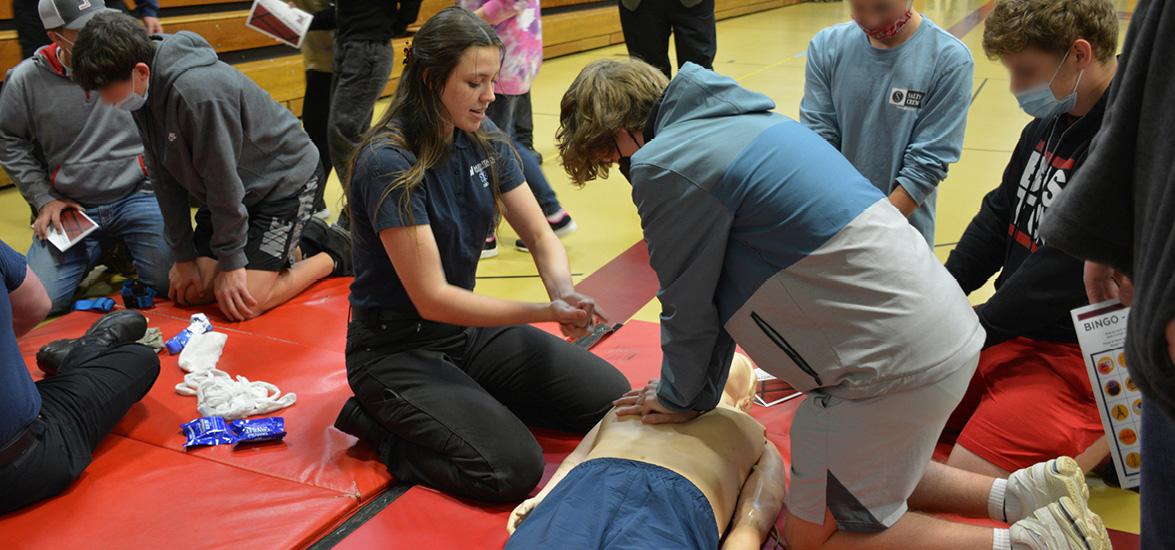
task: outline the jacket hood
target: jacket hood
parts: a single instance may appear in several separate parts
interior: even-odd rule
[[[160,35],[151,38],[157,40],[155,56],[151,64],[152,72],[151,84],[160,83],[159,89],[170,89],[176,80],[186,72],[192,69],[214,65],[218,60],[215,50],[204,38],[192,32],[182,31],[173,35]]]
[[[58,57],[58,46],[52,43],[38,48],[33,56],[33,60],[36,66],[41,69],[66,79],[71,78],[67,69],[63,66]]]
[[[731,78],[723,76],[692,63],[686,63],[670,83],[663,96],[653,123],[653,129],[658,134],[665,126],[687,121],[756,113],[767,112],[775,108],[775,103],[765,95],[747,90],[741,87]]]

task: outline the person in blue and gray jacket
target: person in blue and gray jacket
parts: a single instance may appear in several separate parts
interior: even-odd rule
[[[840,151],[870,181],[884,193],[933,247],[937,186],[946,178],[949,165],[959,161],[972,88],[974,62],[966,45],[914,9],[912,0],[849,0],[854,21],[821,30],[809,44],[803,101],[800,108],[801,121]]]
[[[792,477],[787,497],[787,538],[796,550],[851,543],[863,548],[952,540],[958,548],[1109,548],[1102,521],[1088,509],[1083,474],[1068,461],[1050,460],[1013,473],[1007,481],[962,471],[929,461],[948,416],[961,399],[975,369],[986,334],[960,288],[897,208],[824,139],[794,120],[772,112],[774,102],[700,66],[687,63],[671,82],[645,62],[605,59],[586,66],[562,100],[558,141],[565,168],[577,184],[607,175],[609,165],[619,162],[628,177],[660,288],[663,363],[661,379],[618,399],[619,415],[639,415],[647,423],[684,422],[713,410],[720,397],[736,342],[762,368],[807,393],[791,428]],[[1009,529],[990,529],[906,512],[910,509],[988,517],[1011,524]]]

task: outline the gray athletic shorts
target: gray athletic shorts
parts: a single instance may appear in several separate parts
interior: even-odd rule
[[[866,399],[848,400],[818,390],[809,393],[797,413],[791,429],[792,477],[786,501],[788,511],[803,520],[820,525],[824,522],[826,508],[830,510],[840,529],[853,532],[878,532],[890,527],[907,512],[907,500],[921,479],[949,416],[963,397],[978,364],[978,353],[948,377],[932,385]]]

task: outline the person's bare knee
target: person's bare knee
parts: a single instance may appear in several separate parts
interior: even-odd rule
[[[198,288],[196,287],[188,287],[184,294],[185,302],[191,306],[204,305],[211,303],[215,301],[215,297],[210,284],[206,287],[202,286]]]
[[[247,282],[247,287],[256,304],[251,308],[252,314],[246,314],[246,318],[254,318],[264,312],[279,304],[269,304],[273,293],[275,285],[279,277],[283,272],[279,272],[256,270],[246,270]]]
[[[826,510],[825,518],[822,526],[801,519],[789,512],[786,521],[784,531],[784,537],[789,548],[793,550],[809,550],[823,548],[837,531],[837,524],[830,511]]]

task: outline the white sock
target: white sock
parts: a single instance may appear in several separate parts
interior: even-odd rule
[[[1007,508],[1008,504],[1006,495],[1008,480],[998,478],[994,480],[988,499],[988,511],[990,519],[997,521],[1007,522]]]
[[[993,529],[993,550],[1012,550],[1010,530],[1006,529]]]

